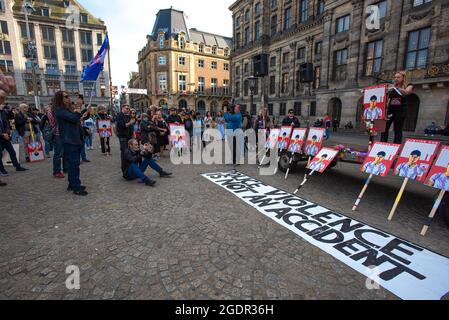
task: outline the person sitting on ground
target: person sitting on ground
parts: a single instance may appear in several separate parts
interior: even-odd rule
[[[435,124],[437,123],[433,122],[424,130],[425,135],[428,136],[428,135],[435,136],[438,132],[441,129]]]
[[[352,123],[352,121],[348,121],[346,125],[345,124],[345,129],[353,129],[354,127]]]
[[[128,148],[125,152],[124,156],[125,166],[125,170],[123,173],[123,177],[128,180],[132,180],[139,179],[141,183],[144,183],[148,186],[154,186],[156,182],[147,176],[145,174],[146,168],[150,167],[154,170],[159,173],[160,177],[168,177],[173,175],[164,171],[155,161],[152,156],[153,148],[151,144],[147,143],[142,146],[142,149],[140,149],[138,141],[135,139],[131,139],[128,144]]]

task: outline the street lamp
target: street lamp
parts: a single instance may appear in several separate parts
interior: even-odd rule
[[[34,8],[32,3],[25,1],[23,5],[23,11],[25,16],[26,26],[27,40],[26,51],[26,57],[30,59],[31,64],[32,68],[32,75],[33,87],[35,103],[36,108],[40,108],[40,104],[38,92],[37,75],[36,77],[35,62],[37,49],[36,46],[31,39],[29,22],[28,15],[32,12],[36,11]]]
[[[250,106],[249,111],[251,112],[253,105],[254,91],[256,87],[257,82],[257,78],[253,76],[251,76],[248,78],[248,82],[250,91]]]

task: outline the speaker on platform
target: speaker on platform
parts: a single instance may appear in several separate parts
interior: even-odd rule
[[[268,55],[266,54],[260,54],[253,57],[253,64],[254,76],[256,77],[260,77],[267,76],[268,74]]]
[[[312,63],[304,63],[300,65],[300,82],[303,83],[309,83],[314,81],[314,67]]]

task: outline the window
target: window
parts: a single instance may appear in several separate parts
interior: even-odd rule
[[[240,66],[236,66],[236,70],[235,73],[236,75],[240,75]]]
[[[236,48],[240,48],[241,42],[241,35],[239,31],[236,35],[236,38],[235,43],[234,43]]]
[[[41,29],[42,32],[42,36],[43,40],[50,41],[54,42],[55,40],[54,32],[54,28],[50,27],[45,27],[44,25]]]
[[[286,103],[280,103],[280,116],[285,116],[286,114]]]
[[[77,74],[77,69],[76,65],[65,65],[65,73],[71,75],[73,75]]]
[[[245,28],[244,40],[244,44],[245,46],[248,45],[249,41],[250,34],[249,33],[249,28]]]
[[[306,22],[308,19],[308,0],[301,0],[300,3],[300,13],[299,20],[302,24],[302,22]]]
[[[274,36],[277,32],[277,15],[275,15],[271,17],[271,36]]]
[[[235,89],[236,89],[235,91],[236,97],[240,97],[241,95],[240,86],[240,82],[237,81],[235,84]]]
[[[271,0],[271,8],[273,9],[277,8],[278,4],[278,1],[276,0]]]
[[[65,85],[65,90],[71,93],[79,93],[79,83],[77,82],[67,82],[66,80]]]
[[[317,16],[319,16],[323,14],[324,12],[324,0],[318,0],[317,7]]]
[[[273,104],[268,104],[268,112],[270,116],[273,116],[274,112],[273,108]]]
[[[431,28],[427,28],[415,31],[409,33],[408,38],[408,43],[406,57],[406,69],[414,69],[423,68],[427,66],[427,61],[428,51],[431,33]]]
[[[64,60],[69,61],[76,61],[75,49],[71,47],[65,47],[63,48],[64,56]]]
[[[229,71],[229,64],[228,63],[224,63],[224,69],[225,71]]]
[[[248,8],[245,12],[244,19],[245,17],[245,22],[249,21],[250,13],[249,9]]]
[[[261,13],[261,6],[260,2],[259,2],[255,4],[255,15],[260,15]]]
[[[0,12],[5,12],[5,5],[3,1],[4,0],[0,0]]]
[[[204,60],[198,60],[198,67],[200,68],[204,68]]]
[[[58,81],[46,81],[47,86],[47,90],[48,96],[52,96],[56,94],[56,92],[60,91],[61,89],[60,82]],[[91,88],[90,86],[89,88]]]
[[[74,35],[73,30],[63,29],[61,29],[62,36],[63,42],[64,43],[68,43],[73,44],[74,42]]]
[[[414,0],[413,3],[413,7],[415,7],[428,3],[429,3],[433,0]]]
[[[270,58],[270,67],[275,68],[276,66],[276,56],[274,56]]]
[[[322,44],[323,44],[321,40],[320,42],[316,42],[315,45],[315,55],[320,55],[322,52]]]
[[[204,53],[204,46],[205,45],[201,44],[199,46],[199,51],[200,53]]]
[[[205,78],[203,77],[199,77],[198,80],[198,92],[200,93],[204,93],[205,83]]]
[[[0,70],[4,73],[12,73],[14,72],[13,61],[7,60],[0,60]]]
[[[286,8],[284,12],[284,30],[287,30],[291,28],[292,24],[292,12],[291,8]]]
[[[374,5],[378,6],[379,10],[379,18],[381,19],[386,17],[387,11],[387,1],[385,0],[375,4]]]
[[[0,29],[1,33],[8,35],[9,34],[8,25],[6,21],[1,21],[0,23],[1,31]]]
[[[226,48],[224,50],[224,56],[227,57],[229,56],[229,50],[230,49]]]
[[[274,95],[276,92],[276,77],[274,76],[270,76],[269,95]]]
[[[282,76],[282,85],[281,92],[284,93],[288,93],[288,89],[289,75],[288,73],[284,73]]]
[[[249,88],[249,84],[248,80],[245,80],[243,84],[243,94],[244,96],[248,96]]]
[[[310,116],[316,116],[316,101],[312,101],[310,105]]]
[[[235,26],[237,29],[240,28],[241,21],[241,17],[239,16],[240,17],[236,17],[235,24]]]
[[[321,75],[320,70],[321,70],[320,66],[316,66],[314,70],[314,81],[313,86],[316,90],[319,89],[320,85],[320,79]]]
[[[300,79],[301,81],[300,75],[301,75],[299,70],[297,71],[296,72],[296,78],[295,85],[295,89],[297,92],[300,91],[301,85]]]
[[[258,95],[259,87],[258,83],[259,85],[259,82],[257,78],[256,77],[255,85],[253,93],[254,95]]]
[[[102,35],[101,33],[97,33],[97,45],[100,46],[103,44],[103,40]]]
[[[90,62],[92,60],[93,56],[93,50],[91,49],[82,49],[82,61],[85,62]]]
[[[212,61],[211,64],[211,68],[213,69],[217,69],[217,62],[216,61]]]
[[[47,7],[42,7],[41,9],[41,13],[43,17],[50,17],[50,9]]]
[[[229,93],[229,80],[225,80],[227,79],[223,80],[223,93],[224,95],[228,95]]]
[[[186,91],[186,75],[179,75],[178,78],[178,85],[179,91]]]
[[[34,89],[33,81],[29,80],[31,81],[26,80],[25,82],[26,90],[27,95],[31,96],[35,96]],[[37,89],[38,93],[38,95],[42,95],[42,92],[40,84],[38,83]]]
[[[21,33],[22,39],[27,39],[27,31],[26,24],[24,23],[20,23]],[[30,33],[30,37],[33,41],[35,39],[34,24],[30,23],[29,28]]]
[[[186,60],[185,57],[181,56],[179,56],[178,59],[178,64],[180,65],[184,65],[186,64]]]
[[[244,65],[244,73],[248,73],[249,69],[249,65],[250,64],[246,63]]]
[[[301,47],[300,49],[299,47],[297,54],[297,58],[303,60],[301,59],[305,59],[306,52],[306,48],[305,47]]]
[[[256,21],[255,23],[254,30],[254,39],[255,41],[259,40],[260,36],[260,21]]]
[[[45,45],[43,46],[44,50],[44,58],[47,59],[52,59],[56,60],[57,59],[56,48],[55,46],[51,46]]]
[[[212,48],[212,54],[215,55],[217,54],[217,48],[218,47],[214,46]]]
[[[159,47],[160,49],[164,48],[164,36],[160,36],[159,39]]]
[[[301,116],[302,114],[302,103],[300,102],[295,102],[294,105],[294,114],[297,116]]]
[[[180,37],[179,43],[179,47],[180,49],[184,49],[185,47],[185,41],[184,37]]]
[[[350,29],[350,15],[346,15],[337,19],[337,28],[336,32],[339,33],[347,31]]]
[[[164,56],[160,56],[159,59],[159,65],[166,65],[166,57]]]
[[[161,92],[165,92],[167,89],[167,82],[166,75],[164,74],[160,74],[159,77],[159,88]]]
[[[335,52],[334,74],[334,80],[337,81],[342,80],[346,80],[347,58],[348,60],[348,49],[343,49]]]
[[[81,23],[88,23],[88,15],[84,13],[81,13],[80,15],[80,19]]]
[[[82,45],[92,45],[92,36],[91,32],[84,31],[80,31],[80,41]]]
[[[366,66],[365,75],[368,76],[379,74],[381,70],[382,59],[383,41],[379,40],[380,41],[376,41],[368,43],[367,48],[367,52],[365,66]]]
[[[92,97],[96,96],[96,87],[95,82],[85,82],[83,88],[84,86],[84,96],[87,97]]]
[[[10,41],[4,40],[0,40],[0,54],[9,55],[11,55],[11,48]],[[1,30],[0,30],[4,35],[8,35],[9,34],[8,30],[8,26],[6,21],[1,21],[0,28],[1,26]]]
[[[46,73],[50,75],[57,75],[59,74],[58,65],[56,64],[46,64]]]
[[[217,92],[217,80],[216,78],[212,78],[211,81],[211,92],[212,94],[216,94]]]
[[[288,64],[289,62],[289,58],[290,54],[289,52],[285,52],[284,54],[283,52],[282,59],[282,63],[284,64]]]

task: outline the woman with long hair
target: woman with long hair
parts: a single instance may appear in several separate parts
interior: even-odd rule
[[[394,125],[394,143],[398,144],[402,144],[403,136],[403,128],[408,111],[409,96],[413,93],[414,87],[413,85],[407,82],[406,76],[406,72],[400,71],[395,74],[394,79],[394,84],[388,86],[389,103],[387,112],[388,116],[386,127],[386,131],[381,136],[381,142],[388,142],[390,128],[393,123]]]
[[[55,113],[59,128],[59,131],[64,152],[64,156],[68,163],[68,191],[73,191],[74,195],[85,196],[88,194],[85,187],[81,185],[80,176],[80,155],[81,149],[84,143],[81,121],[81,112],[80,107],[73,107],[68,93],[63,91],[58,91],[55,96],[54,100],[55,108],[56,108]]]

